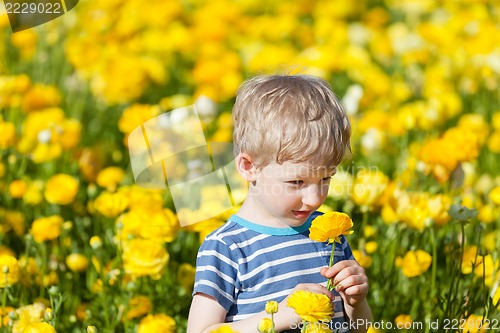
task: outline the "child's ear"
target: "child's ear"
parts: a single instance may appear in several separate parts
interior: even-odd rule
[[[257,172],[256,166],[255,168],[252,158],[247,154],[245,153],[240,153],[236,156],[235,161],[237,169],[240,174],[246,181],[251,182],[255,181]]]

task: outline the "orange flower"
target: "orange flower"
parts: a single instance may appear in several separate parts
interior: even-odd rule
[[[353,233],[353,231],[348,229],[352,228],[353,224],[352,220],[347,214],[339,212],[328,212],[314,219],[310,228],[310,232],[309,237],[315,241],[324,242],[328,240],[329,243],[333,243],[334,241],[340,243],[340,235],[348,235]]]

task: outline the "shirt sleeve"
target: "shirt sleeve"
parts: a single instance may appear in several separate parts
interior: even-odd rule
[[[238,262],[229,246],[216,236],[206,238],[202,244],[198,252],[196,264],[196,273],[193,294],[202,293],[213,297],[227,312],[235,302],[237,290]]]
[[[342,260],[355,260],[352,250],[345,236],[343,235],[341,235],[341,243],[337,246],[339,246],[343,256]]]

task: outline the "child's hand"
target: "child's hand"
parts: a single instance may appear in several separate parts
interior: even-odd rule
[[[328,268],[326,267],[321,269],[321,275],[327,278],[332,278],[337,291],[340,293],[345,303],[349,304],[350,306],[354,307],[365,299],[369,290],[368,279],[363,268],[354,260],[345,260],[339,262]]]

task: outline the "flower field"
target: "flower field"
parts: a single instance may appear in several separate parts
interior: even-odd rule
[[[371,332],[492,332],[500,330],[500,2],[493,0],[264,0],[108,0],[104,1],[84,0],[62,17],[34,28],[12,33],[4,6],[0,9],[0,332],[139,332],[185,332],[193,282],[197,249],[205,236],[223,223],[231,212],[181,228],[170,191],[145,189],[135,184],[128,148],[128,135],[146,121],[168,111],[195,103],[203,113],[202,124],[207,141],[229,142],[232,136],[231,110],[237,88],[247,78],[260,73],[288,72],[313,74],[328,80],[346,108],[353,126],[352,153],[332,179],[329,196],[322,211],[343,211],[352,218],[354,234],[347,236],[359,263],[366,269],[370,282],[369,302],[375,318]],[[179,163],[177,172],[186,173],[188,167]]]

